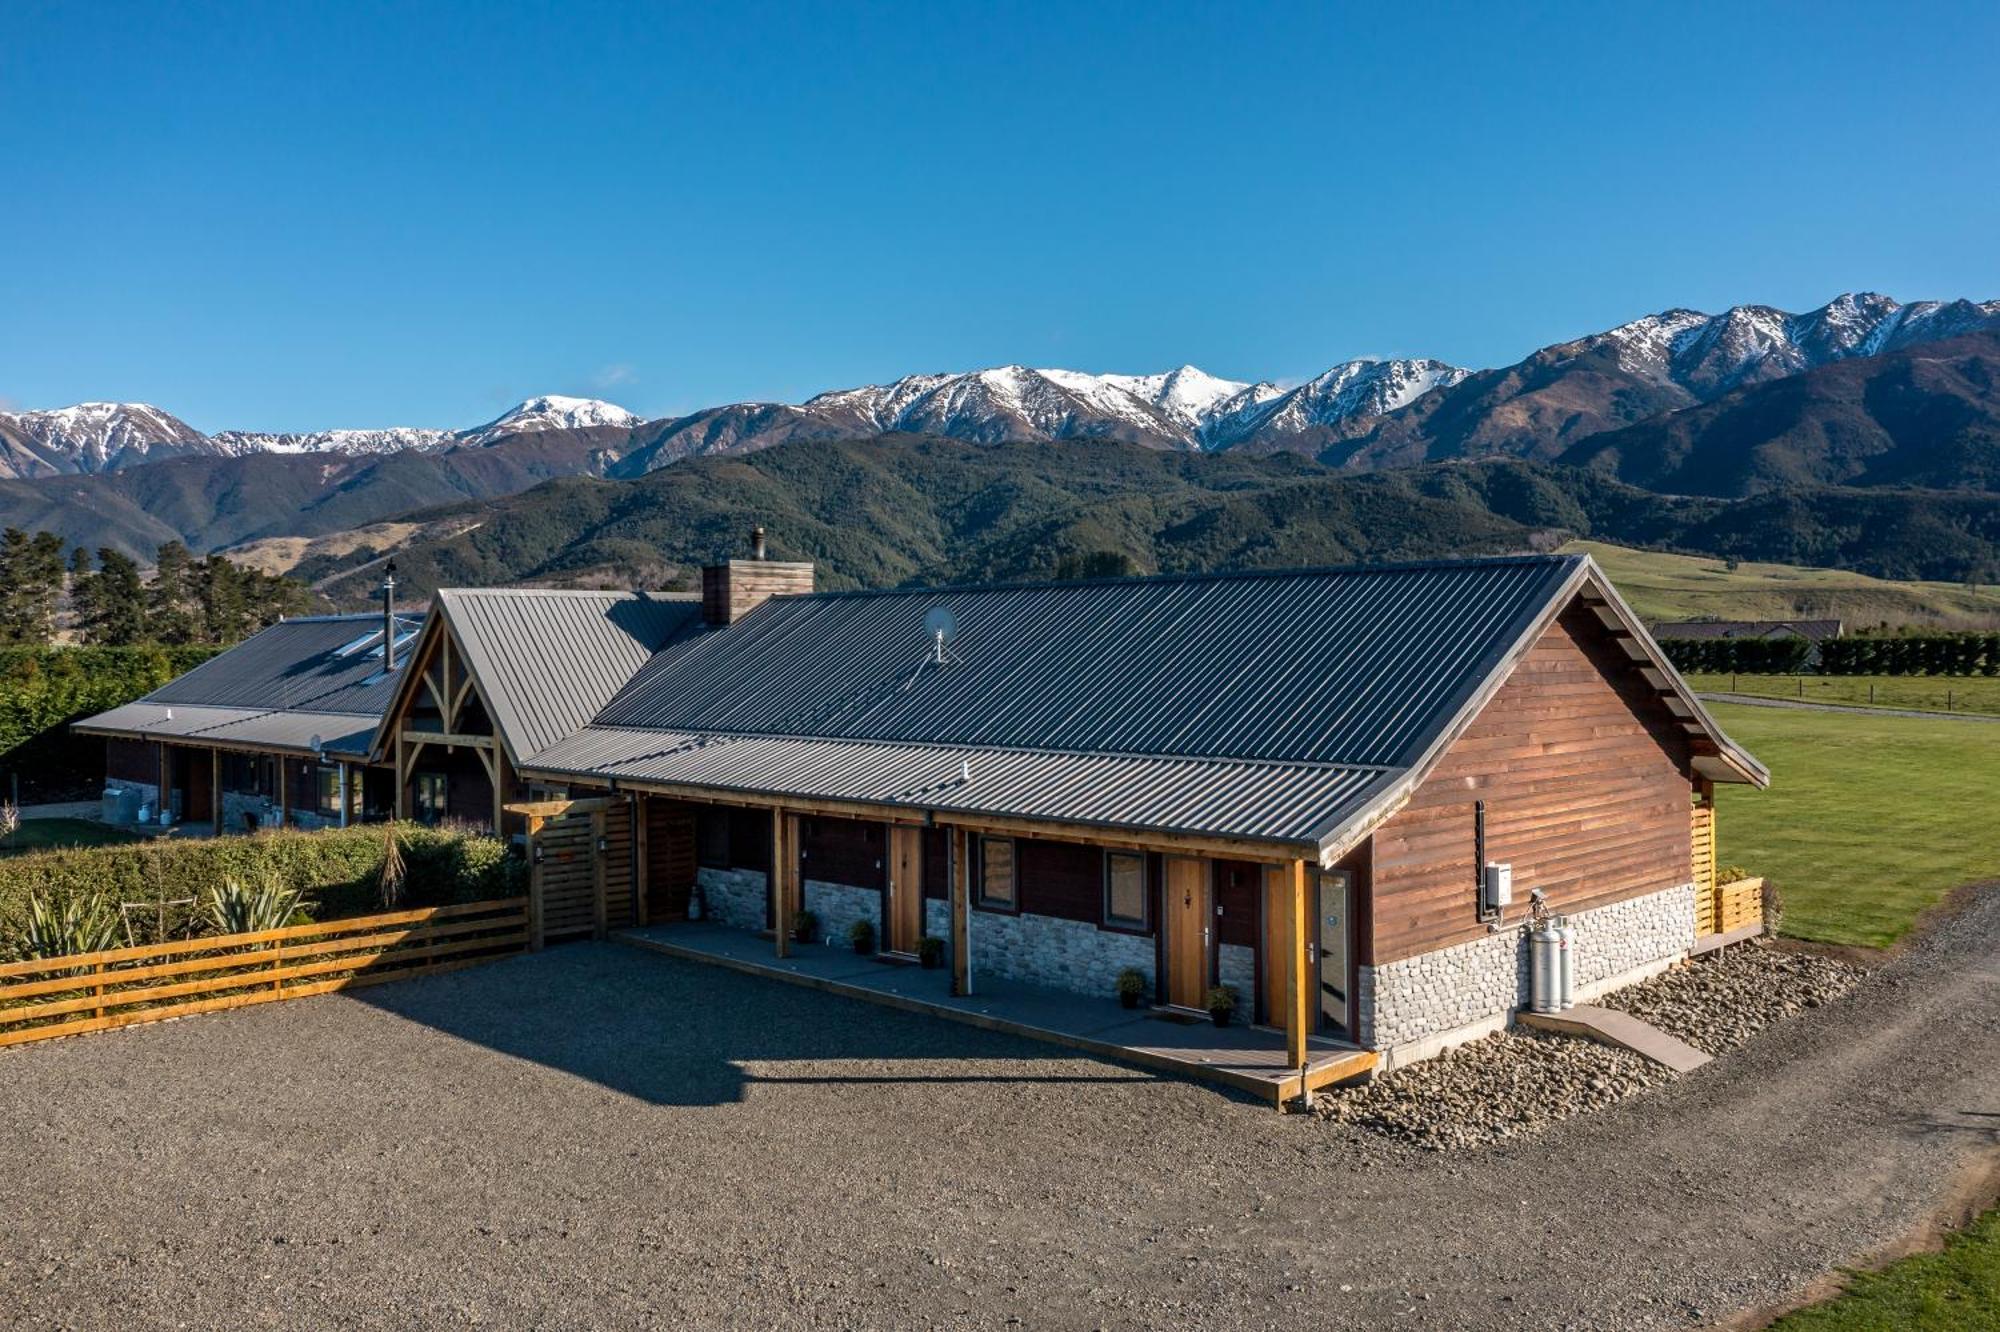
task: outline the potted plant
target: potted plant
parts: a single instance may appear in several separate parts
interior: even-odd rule
[[[934,936],[925,936],[918,942],[917,953],[920,964],[923,969],[936,969],[942,964],[944,952],[944,941]]]
[[[1237,992],[1233,987],[1218,986],[1210,989],[1207,994],[1206,1007],[1215,1025],[1219,1027],[1228,1027],[1238,1002]]]
[[[876,945],[876,929],[872,923],[864,919],[858,919],[851,924],[847,932],[849,941],[857,954],[866,955],[874,952]]]
[[[807,909],[796,912],[792,920],[792,936],[794,941],[803,944],[812,943],[817,938],[818,922],[816,915]]]
[[[1137,968],[1128,967],[1120,971],[1116,980],[1116,991],[1122,1007],[1136,1010],[1151,988],[1146,975]]]

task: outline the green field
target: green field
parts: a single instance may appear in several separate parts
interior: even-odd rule
[[[1996,793],[2000,793],[2000,725],[1940,718],[1935,720],[1717,704],[1712,709],[1724,729],[1771,767],[1774,781],[1765,792],[1735,785],[1718,787],[1719,860],[1775,880],[1784,900],[1783,932],[1806,940],[1875,947],[1887,946],[1906,932],[1915,916],[1961,884],[2000,877],[2000,818],[1995,817]]]
[[[1974,677],[1886,676],[1738,675],[1701,673],[1685,677],[1699,693],[1726,692],[1849,706],[2000,714],[2000,678]]]
[[[1942,1252],[1911,1257],[1877,1274],[1856,1274],[1845,1294],[1833,1301],[1797,1312],[1773,1324],[1773,1332],[1887,1332],[1891,1329],[1923,1329],[1927,1332],[1951,1332],[2000,1329],[2000,1212],[1991,1212],[1948,1241]]]
[[[1562,547],[1565,552],[1589,552],[1604,569],[1622,595],[1645,620],[1840,618],[1852,629],[1883,624],[1959,628],[1988,628],[2000,624],[2000,589],[1951,583],[1884,580],[1842,570],[1769,563],[1740,562],[1732,571],[1724,560],[1639,550],[1591,541],[1573,541]]]
[[[100,823],[82,819],[56,818],[23,821],[11,837],[0,843],[0,855],[59,847],[106,845],[136,840],[134,835]]]

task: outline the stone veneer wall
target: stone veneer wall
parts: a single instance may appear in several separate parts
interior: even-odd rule
[[[705,867],[698,869],[697,880],[706,909],[706,918],[731,927],[752,930],[764,930],[766,921],[767,879],[763,871]]]
[[[878,891],[807,878],[803,884],[805,908],[817,916],[820,939],[846,949],[852,947],[848,931],[854,922],[865,919],[877,932],[877,946],[881,946],[883,895]],[[757,900],[761,914],[762,896]]]
[[[1116,994],[1116,977],[1125,967],[1136,967],[1152,979],[1155,968],[1155,947],[1153,937],[1102,930],[1090,923],[1032,914],[1013,915],[974,910],[969,921],[970,959],[976,979],[979,975],[995,975],[1089,995],[1111,996]]]
[[[1357,1027],[1361,1045],[1375,1050],[1392,1050],[1492,1019],[1502,1020],[1529,1002],[1530,966],[1527,930],[1524,924],[1509,927],[1487,937],[1379,966],[1359,968]],[[1575,985],[1580,990],[1686,954],[1694,943],[1694,891],[1690,884],[1567,916],[1576,933]]]
[[[1218,949],[1217,970],[1219,986],[1235,988],[1238,1001],[1237,1017],[1246,1022],[1256,1009],[1256,965],[1255,950],[1247,946],[1227,944],[1221,944]]]

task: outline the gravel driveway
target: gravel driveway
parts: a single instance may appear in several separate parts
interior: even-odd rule
[[[1153,1326],[1688,1327],[1786,1297],[1816,1275],[1896,1241],[1963,1192],[1973,1164],[2000,1156],[2000,892],[1986,893],[1840,1002],[1810,1013],[1682,1080],[1520,1143],[1440,1155],[1030,1043],[607,944],[571,946],[447,976],[0,1053],[0,1324],[72,1328],[232,1327]]]

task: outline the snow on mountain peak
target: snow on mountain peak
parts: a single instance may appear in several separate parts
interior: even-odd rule
[[[642,418],[624,408],[603,400],[577,398],[560,395],[544,395],[528,399],[484,425],[458,433],[458,439],[478,444],[487,443],[506,435],[533,431],[586,428],[604,426],[627,427],[639,424]]]

